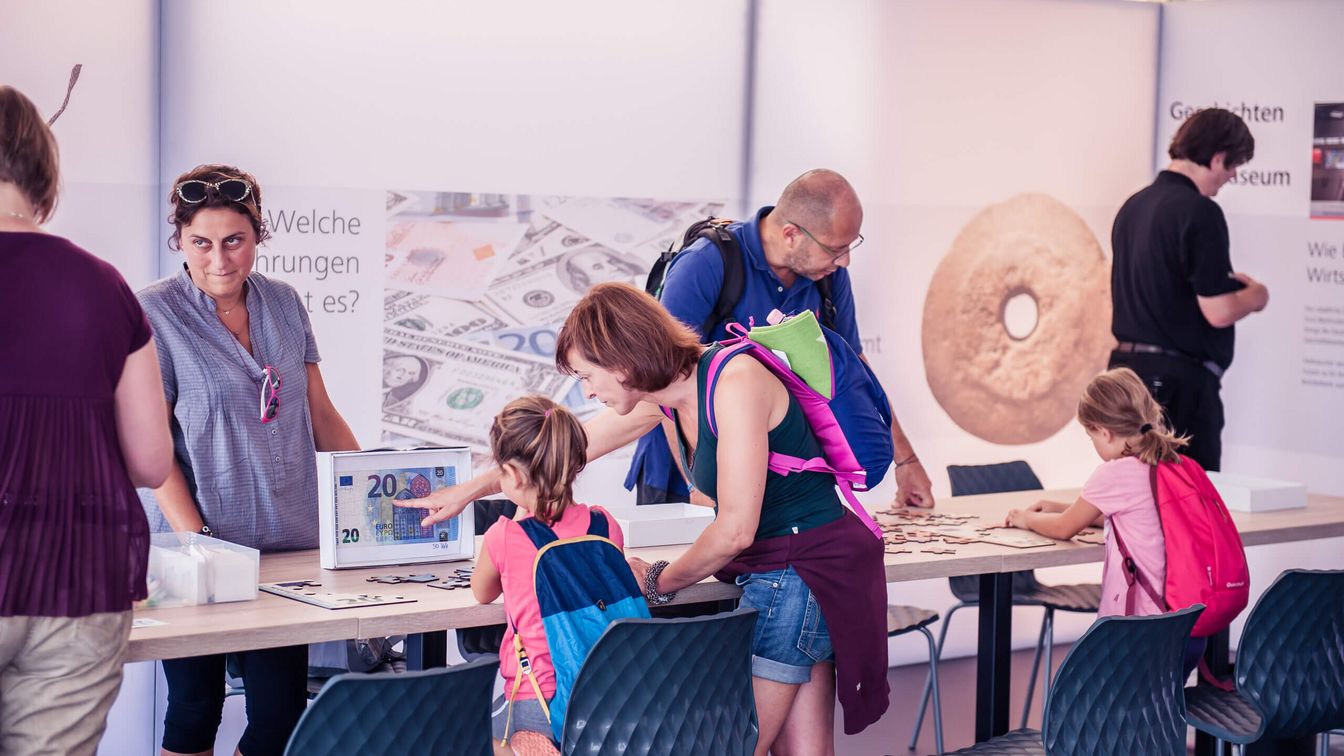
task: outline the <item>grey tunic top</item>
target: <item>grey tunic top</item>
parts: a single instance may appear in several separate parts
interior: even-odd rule
[[[316,548],[319,542],[315,446],[307,394],[306,364],[320,361],[305,305],[293,287],[254,272],[246,279],[246,303],[253,354],[249,354],[218,319],[214,301],[194,285],[185,267],[179,275],[153,283],[137,294],[154,330],[166,399],[172,410],[171,424],[175,456],[204,522],[222,539],[266,552]],[[268,423],[260,422],[259,403],[264,367],[268,365],[279,371],[278,415]],[[140,489],[140,497],[153,532],[171,532],[151,490]]]

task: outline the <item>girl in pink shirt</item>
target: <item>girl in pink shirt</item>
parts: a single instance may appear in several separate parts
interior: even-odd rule
[[[1128,368],[1116,368],[1098,375],[1087,387],[1077,409],[1079,420],[1103,462],[1087,480],[1079,498],[1072,504],[1041,501],[1023,510],[1010,510],[1005,524],[1062,540],[1072,538],[1087,526],[1105,518],[1105,555],[1099,616],[1124,615],[1130,590],[1115,535],[1118,530],[1138,569],[1150,585],[1162,586],[1166,576],[1165,541],[1150,479],[1151,467],[1161,462],[1179,462],[1178,450],[1188,444],[1188,438],[1171,433],[1165,422],[1163,412],[1138,375]],[[1163,612],[1136,584],[1133,615],[1149,615]],[[1192,639],[1186,654],[1187,674],[1203,651],[1205,639]]]
[[[480,603],[492,603],[502,594],[508,622],[500,651],[500,671],[505,683],[505,696],[496,703],[492,724],[496,755],[557,753],[551,740],[552,728],[537,692],[548,703],[555,693],[555,675],[532,576],[537,549],[516,521],[501,517],[483,535],[484,553],[477,559],[471,581],[472,592]],[[490,430],[491,451],[501,471],[502,492],[518,506],[516,520],[534,517],[550,527],[561,540],[587,534],[592,510],[607,518],[610,541],[623,550],[623,534],[614,518],[603,509],[574,503],[571,484],[586,462],[587,435],[578,419],[563,407],[542,396],[526,396],[510,402],[495,419]],[[526,650],[536,687],[525,675],[519,680],[514,640],[515,628]],[[506,701],[513,696],[512,714]]]

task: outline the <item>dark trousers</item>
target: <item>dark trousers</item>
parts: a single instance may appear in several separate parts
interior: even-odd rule
[[[1220,396],[1220,380],[1194,359],[1158,354],[1112,352],[1109,367],[1128,367],[1138,374],[1167,415],[1168,422],[1177,434],[1190,436],[1190,444],[1181,451],[1208,471],[1220,471],[1221,449],[1221,434],[1224,424],[1224,411]]]
[[[239,652],[235,656],[244,684],[247,726],[237,748],[244,756],[281,755],[307,703],[307,645]],[[225,694],[225,654],[203,656],[162,661],[168,685],[168,700],[162,748],[180,753],[196,753],[213,748],[221,718]]]

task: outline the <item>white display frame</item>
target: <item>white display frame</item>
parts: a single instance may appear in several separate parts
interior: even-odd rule
[[[340,569],[459,561],[475,557],[474,506],[469,506],[458,515],[459,537],[454,547],[445,548],[438,542],[398,544],[352,548],[343,547],[337,513],[337,500],[340,476],[409,468],[434,467],[454,468],[456,483],[466,482],[472,475],[470,450],[466,447],[438,447],[402,450],[321,452],[317,455],[321,568]]]

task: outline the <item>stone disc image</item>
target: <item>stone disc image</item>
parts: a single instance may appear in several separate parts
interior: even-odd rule
[[[922,347],[927,381],[937,401],[960,427],[978,437],[997,444],[1024,444],[1045,440],[1074,419],[1080,394],[1092,377],[1105,369],[1114,341],[1111,334],[1110,261],[1083,219],[1069,207],[1047,195],[1030,192],[984,208],[965,225],[940,263],[930,283],[923,312]]]

